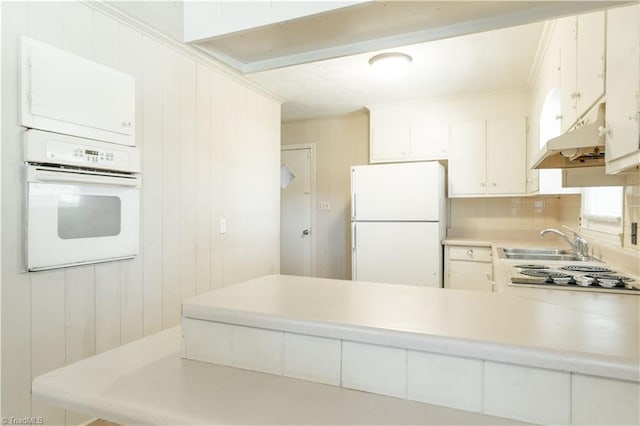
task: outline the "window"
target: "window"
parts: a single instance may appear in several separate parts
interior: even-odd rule
[[[623,187],[591,187],[582,189],[582,228],[584,228],[610,234],[619,234],[622,230],[623,200]]]

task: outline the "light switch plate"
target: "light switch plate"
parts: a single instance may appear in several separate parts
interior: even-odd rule
[[[331,207],[330,202],[326,201],[328,202],[320,202],[320,210],[326,211],[331,210]]]
[[[227,227],[226,218],[221,218],[219,221],[219,233],[222,234],[226,234],[227,230]]]

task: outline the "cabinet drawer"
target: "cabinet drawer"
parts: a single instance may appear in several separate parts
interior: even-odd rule
[[[449,259],[456,260],[476,261],[481,262],[492,262],[492,249],[489,247],[480,247],[458,246],[449,246],[448,251],[449,255]]]

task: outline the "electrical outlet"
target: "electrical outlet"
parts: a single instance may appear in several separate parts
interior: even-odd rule
[[[221,218],[219,221],[219,234],[226,234],[227,230],[227,227],[226,218]]]
[[[638,222],[632,222],[631,225],[631,230],[630,234],[631,244],[634,245],[638,245],[638,239],[637,241],[638,235]]]
[[[330,202],[326,201],[328,202],[320,202],[320,210],[327,211],[331,210],[331,207]]]

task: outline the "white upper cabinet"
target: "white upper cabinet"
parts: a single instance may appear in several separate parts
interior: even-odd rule
[[[487,120],[487,193],[492,194],[521,194],[526,192],[526,120],[522,118],[505,118]]]
[[[431,160],[434,159],[447,159],[448,155],[449,136],[449,125],[445,123],[438,123],[434,124],[415,124],[411,126],[410,144],[411,150],[411,156],[417,159]]]
[[[419,161],[447,159],[449,140],[449,123],[430,123],[422,116],[418,108],[393,105],[381,106],[370,107],[370,163],[378,163],[400,161]]]
[[[562,101],[562,132],[568,130],[604,95],[605,75],[605,12],[595,12],[566,18],[559,20],[556,29],[562,41],[560,46]]]
[[[501,118],[452,124],[451,136],[449,170],[449,197],[459,197],[517,195],[526,193],[526,118]]]
[[[606,114],[605,121],[607,126],[605,143],[606,167],[607,173],[616,173],[640,164],[640,5],[610,9],[607,18],[607,55]]]
[[[486,174],[487,170],[486,155],[485,120],[453,123],[451,135],[449,170],[449,197],[486,193]]]
[[[84,58],[50,46],[23,36],[22,43],[21,109],[21,124],[26,127],[49,131],[126,145],[135,146],[135,81],[133,77]]]

